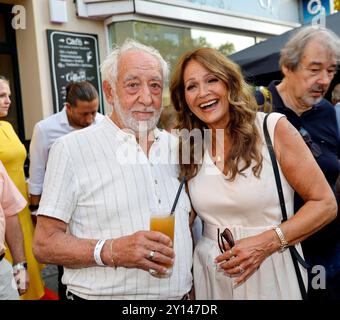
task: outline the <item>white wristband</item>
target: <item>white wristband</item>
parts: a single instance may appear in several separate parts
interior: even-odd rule
[[[97,265],[101,266],[105,266],[101,259],[101,252],[102,248],[105,243],[106,240],[100,239],[97,243],[94,250],[94,259],[97,264]]]

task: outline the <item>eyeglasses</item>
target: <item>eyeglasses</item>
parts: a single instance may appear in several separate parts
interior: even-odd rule
[[[222,253],[226,251],[230,248],[232,248],[235,244],[233,236],[230,230],[227,227],[221,234],[219,227],[217,230],[217,235],[218,243],[221,253]],[[229,246],[229,248],[226,247],[226,242]]]
[[[322,155],[322,151],[319,145],[313,141],[310,135],[306,129],[302,127],[300,127],[299,131],[302,137],[310,150],[315,158],[317,158],[321,156]]]
[[[310,78],[315,77],[320,77],[323,71],[326,71],[327,77],[331,79],[334,77],[337,72],[337,66],[332,66],[326,69],[327,68],[322,68],[318,66],[304,67],[306,66],[301,65],[300,66]]]

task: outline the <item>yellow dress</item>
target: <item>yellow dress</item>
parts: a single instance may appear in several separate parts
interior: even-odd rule
[[[0,159],[3,163],[10,177],[27,201],[27,189],[23,167],[26,156],[26,149],[19,139],[10,123],[4,121],[0,121]],[[38,263],[35,258],[32,251],[32,246],[34,227],[31,218],[31,214],[27,206],[19,213],[19,218],[24,236],[26,257],[28,264],[28,269],[30,280],[30,284],[28,292],[21,296],[21,299],[28,300],[40,299],[44,294],[44,284],[41,275],[41,269],[44,267]],[[5,258],[12,262],[12,258],[8,249],[7,249]]]

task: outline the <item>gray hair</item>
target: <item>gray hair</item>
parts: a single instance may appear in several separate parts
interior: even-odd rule
[[[314,26],[309,26],[303,28],[293,35],[292,37],[285,45],[282,49],[280,58],[279,63],[281,70],[284,65],[290,70],[295,71],[297,68],[305,49],[305,48],[310,41],[316,38],[335,56],[335,58],[338,64],[340,60],[340,41],[337,35],[332,31],[328,29]]]
[[[115,45],[112,52],[108,55],[102,64],[101,67],[102,81],[106,80],[110,83],[112,88],[115,89],[118,71],[118,62],[121,55],[126,52],[131,51],[143,51],[147,53],[156,58],[159,62],[163,75],[163,84],[167,80],[169,73],[169,66],[167,62],[163,58],[160,54],[159,51],[152,47],[144,45],[132,39],[127,38],[121,46]]]
[[[335,101],[340,102],[340,83],[338,84],[337,84],[334,88],[332,92],[332,100]]]

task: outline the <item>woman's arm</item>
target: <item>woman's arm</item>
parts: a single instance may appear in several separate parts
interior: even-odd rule
[[[301,197],[306,203],[296,212],[294,216],[280,226],[285,237],[289,244],[294,244],[300,242],[323,227],[335,218],[337,214],[337,204],[333,193],[325,177],[299,133],[285,118],[281,118],[277,124],[275,132],[275,153],[284,175],[291,186]]]
[[[275,129],[275,153],[283,173],[291,187],[301,196],[305,203],[293,216],[279,226],[283,233],[284,237],[290,246],[291,245],[300,242],[323,227],[335,218],[337,214],[337,204],[333,193],[322,172],[302,138],[298,132],[285,118],[281,118],[278,122]],[[281,248],[281,243],[279,238],[274,230],[268,230],[258,235],[238,240],[233,248],[218,256],[216,260],[227,274],[234,275],[240,274],[240,271],[245,270],[235,281],[235,285],[241,284],[254,272],[258,269],[264,259]],[[276,196],[276,192],[272,193]]]

